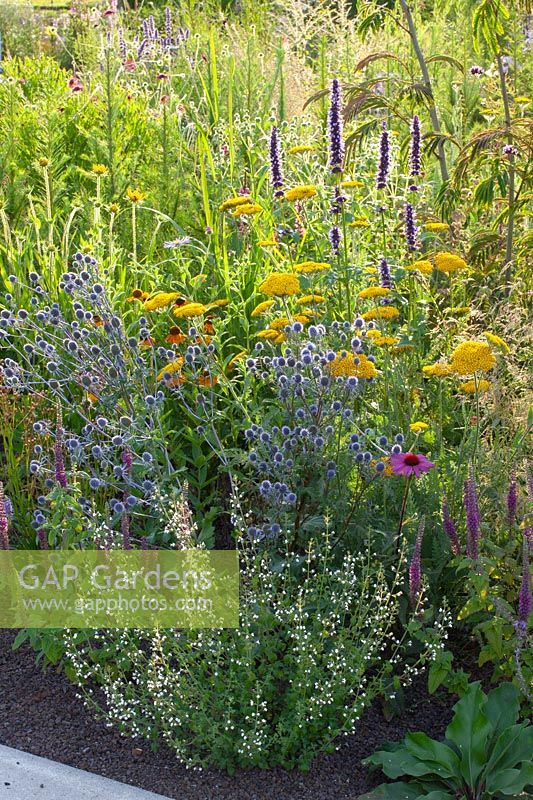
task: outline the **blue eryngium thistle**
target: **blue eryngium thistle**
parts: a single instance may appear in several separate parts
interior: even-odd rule
[[[405,234],[407,247],[409,251],[415,251],[419,249],[418,230],[415,219],[415,215],[414,208],[411,203],[405,203]]]
[[[330,106],[328,116],[328,122],[330,145],[330,166],[332,173],[339,173],[343,171],[344,153],[342,112],[341,90],[339,80],[334,78],[331,85],[330,102]]]
[[[480,526],[480,516],[478,504],[476,483],[472,469],[470,469],[469,475],[464,484],[464,505],[466,513],[467,539],[467,556],[475,561],[478,557],[479,534]]]
[[[409,590],[410,600],[412,607],[416,606],[419,598],[421,585],[421,548],[425,525],[425,520],[422,518],[418,531],[414,549],[411,561],[409,565]]]
[[[277,127],[273,126],[271,130],[269,150],[270,163],[271,183],[275,190],[274,195],[276,197],[283,197],[283,178],[281,164],[281,157],[279,137],[279,133]]]
[[[340,245],[341,239],[340,230],[338,226],[333,226],[330,231],[330,235],[329,236],[332,249],[334,255],[338,255],[340,251]]]
[[[442,503],[442,514],[443,528],[450,542],[451,548],[454,555],[458,555],[462,552],[455,525],[450,515],[446,497],[444,497]]]
[[[383,122],[379,143],[379,148],[378,169],[376,179],[376,185],[377,189],[382,189],[386,187],[389,173],[390,163],[390,145],[389,134],[385,122]]]
[[[411,126],[410,162],[410,169],[409,173],[410,177],[421,176],[421,130],[419,117],[415,114],[412,119]]]

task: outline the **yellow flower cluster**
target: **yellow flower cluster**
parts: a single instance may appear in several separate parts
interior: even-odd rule
[[[180,306],[175,306],[173,310],[173,315],[179,318],[188,318],[203,315],[207,310],[207,306],[201,303],[191,302]]]
[[[236,206],[232,212],[232,216],[237,217],[248,215],[255,215],[261,213],[263,210],[262,206],[256,203],[244,203]]]
[[[506,352],[510,352],[510,349],[507,343],[500,337],[487,331],[484,331],[483,334],[489,342],[502,350]]]
[[[146,300],[143,305],[145,311],[152,311],[167,307],[169,305],[177,299],[181,295],[178,293],[157,292],[158,293]]]
[[[454,372],[460,375],[471,375],[479,371],[491,371],[497,362],[488,344],[476,341],[467,341],[459,344],[452,355],[451,362],[451,367]]]
[[[306,153],[314,151],[315,148],[311,146],[303,145],[300,145],[292,147],[288,150],[289,154],[299,154]]]
[[[91,170],[93,174],[98,175],[103,175],[107,174],[108,170],[106,166],[102,164],[97,163],[92,165]]]
[[[433,377],[441,378],[450,376],[453,371],[449,364],[438,362],[431,365],[427,365],[422,367],[422,372],[426,375]]]
[[[355,188],[364,186],[363,182],[359,180],[346,180],[341,182],[341,184],[340,184],[342,188]]]
[[[416,421],[418,422],[411,423],[409,427],[411,431],[415,433],[419,433],[428,429],[429,429],[429,425],[427,423],[420,421]]]
[[[368,311],[362,314],[362,318],[366,321],[377,319],[392,320],[399,316],[399,310],[392,306],[382,306]]]
[[[263,293],[271,297],[283,297],[298,294],[301,288],[298,276],[292,273],[273,273],[260,285],[259,290]]]
[[[292,202],[311,198],[317,195],[317,190],[315,185],[300,185],[285,191],[285,199]]]
[[[433,270],[433,267],[430,261],[426,260],[421,260],[406,266],[405,269],[409,271],[417,271],[423,274],[431,274]]]
[[[378,373],[374,363],[367,358],[363,353],[356,356],[345,351],[337,352],[335,359],[327,364],[328,369],[334,377],[347,377],[354,376],[358,378],[368,379],[376,377]]]
[[[467,268],[467,264],[461,257],[448,252],[437,253],[435,257],[435,267],[440,271],[446,273],[453,273]]]
[[[353,220],[353,221],[349,223],[349,227],[358,228],[365,228],[370,226],[369,222],[366,218],[362,217],[358,217]]]
[[[296,304],[300,305],[315,304],[321,303],[325,301],[325,297],[321,295],[317,294],[312,294],[308,295],[304,295],[296,300]]]
[[[446,223],[440,222],[427,222],[424,227],[427,231],[432,232],[443,232],[449,230],[450,226]]]
[[[260,303],[252,310],[251,315],[252,318],[257,317],[265,313],[275,304],[275,300],[268,300]]]
[[[296,265],[294,268],[295,272],[304,274],[325,271],[330,269],[330,264],[326,262],[316,262],[309,260]]]
[[[127,197],[132,203],[136,204],[140,202],[144,199],[145,195],[140,189],[136,188],[128,188],[126,193]]]
[[[171,375],[181,371],[184,362],[183,358],[180,357],[163,367],[159,373],[157,377],[157,381],[162,381],[167,373]]]
[[[369,286],[361,291],[357,296],[361,299],[365,299],[369,298],[382,297],[386,296],[390,294],[391,290],[387,288],[378,286]]]
[[[258,241],[258,246],[263,247],[269,248],[272,247],[276,247],[278,246],[278,242],[274,239],[268,239],[266,240],[262,240]]]
[[[459,389],[463,392],[469,394],[476,394],[476,380],[470,380],[460,384]],[[490,382],[484,379],[482,379],[477,382],[477,391],[479,394],[487,391],[490,387]]]
[[[222,203],[219,207],[219,211],[224,211],[228,210],[233,209],[241,205],[252,203],[252,199],[250,195],[242,195],[240,196],[232,197],[222,202]]]
[[[396,337],[384,335],[379,336],[374,338],[373,341],[376,346],[382,346],[397,345],[399,340]]]

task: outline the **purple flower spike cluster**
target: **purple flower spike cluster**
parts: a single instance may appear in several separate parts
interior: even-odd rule
[[[333,79],[331,87],[330,100],[330,106],[328,116],[328,121],[330,144],[330,166],[332,173],[339,173],[343,171],[344,153],[342,110],[341,89],[338,79]]]
[[[394,282],[391,273],[389,265],[386,259],[382,258],[378,267],[379,279],[380,287],[391,290],[394,288]],[[381,298],[381,304],[385,305],[390,303],[390,299],[387,297]]]
[[[342,212],[342,208],[347,199],[343,194],[339,186],[336,186],[334,190],[334,195],[331,207],[330,208],[330,213],[333,215],[340,215]]]
[[[416,177],[421,175],[421,129],[419,117],[415,114],[412,119],[411,128],[410,162],[410,177]]]
[[[419,527],[412,558],[409,567],[409,588],[410,600],[412,607],[416,606],[419,598],[421,585],[421,549],[425,525],[425,520],[422,520]]]
[[[68,484],[66,475],[63,451],[63,439],[62,418],[61,409],[58,408],[56,429],[54,446],[53,450],[54,454],[54,461],[55,479],[61,488],[66,488]]]
[[[271,132],[269,150],[270,163],[271,183],[275,190],[274,195],[275,197],[280,198],[284,196],[283,187],[283,178],[281,164],[281,157],[279,135],[277,127],[273,125]]]
[[[376,182],[377,189],[382,189],[386,187],[388,179],[390,166],[390,137],[385,122],[383,122],[379,143],[379,151],[378,168]]]
[[[464,505],[466,513],[467,537],[467,556],[475,561],[478,557],[479,547],[480,517],[478,503],[476,483],[472,469],[470,469],[469,475],[464,484]]]
[[[518,496],[516,477],[515,469],[512,470],[511,477],[507,497],[507,507],[508,515],[507,515],[509,527],[512,527],[516,519]]]
[[[414,208],[411,203],[405,203],[405,234],[407,247],[409,251],[417,251],[420,247],[418,236],[418,228],[416,224]]]
[[[527,542],[524,540],[523,553],[523,566],[521,587],[519,595],[518,614],[520,622],[527,624],[528,618],[533,610],[533,600],[531,588],[531,580],[529,570],[529,563]]]
[[[341,238],[340,230],[338,226],[333,226],[330,231],[330,242],[332,249],[334,255],[339,255],[340,250]]]
[[[9,524],[7,508],[5,495],[4,494],[3,485],[0,481],[0,550],[9,550]]]
[[[450,515],[446,497],[444,497],[442,504],[442,512],[443,528],[450,542],[451,548],[454,555],[458,555],[461,554],[461,547],[455,525]]]

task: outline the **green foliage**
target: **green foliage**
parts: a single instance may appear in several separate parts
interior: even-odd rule
[[[473,683],[454,707],[455,714],[446,731],[446,737],[443,743],[430,739],[425,733],[409,733],[400,744],[390,744],[363,761],[365,765],[381,768],[387,777],[394,779],[407,775],[415,780],[384,784],[363,797],[367,800],[405,797],[447,800],[461,796],[483,800],[494,798],[517,797],[522,791],[531,791],[533,780],[533,728],[527,719],[519,723],[519,702],[517,688],[505,682],[485,696],[479,683]]]

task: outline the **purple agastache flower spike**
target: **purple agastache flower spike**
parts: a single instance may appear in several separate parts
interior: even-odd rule
[[[390,163],[390,145],[389,134],[385,122],[383,122],[379,143],[379,151],[378,168],[376,180],[376,185],[377,189],[382,189],[386,187],[389,173]]]
[[[476,560],[478,556],[479,533],[480,527],[480,515],[478,506],[477,491],[475,479],[472,469],[470,469],[469,475],[464,484],[464,505],[466,513],[467,535],[467,556],[472,559]]]
[[[328,122],[330,145],[330,166],[332,173],[339,173],[343,171],[344,153],[342,107],[340,82],[336,78],[332,80],[330,96],[330,106],[328,114]]]
[[[41,549],[46,550],[50,549],[49,548],[48,540],[47,539],[45,530],[43,528],[39,528],[37,531],[37,535]]]
[[[525,541],[524,543],[523,550],[523,559],[522,580],[519,595],[518,613],[519,619],[522,623],[527,624],[528,618],[533,610],[533,600],[531,588],[531,580],[529,568],[528,548]]]
[[[516,519],[517,504],[518,498],[516,475],[514,468],[512,471],[507,497],[507,516],[509,527],[512,527]]]
[[[409,567],[409,592],[411,605],[415,607],[419,598],[421,583],[421,548],[425,525],[425,520],[423,519],[420,524],[417,535],[414,549],[411,561]]]
[[[128,512],[124,510],[121,516],[121,531],[123,539],[123,546],[124,550],[128,550],[132,549],[131,545],[130,536],[130,526]]]
[[[334,196],[330,210],[331,215],[340,215],[342,212],[342,207],[345,202],[347,198],[343,195],[339,186],[336,186],[334,190]]]
[[[340,251],[340,245],[341,239],[340,230],[338,226],[333,226],[330,231],[329,237],[332,249],[334,255],[338,255]]]
[[[122,28],[120,28],[118,32],[118,38],[120,57],[123,62],[127,59],[127,50]]]
[[[387,260],[384,258],[382,258],[379,265],[378,269],[380,286],[387,289],[392,290],[394,287],[394,283]],[[387,297],[381,299],[381,303],[384,305],[390,303],[390,299]]]
[[[63,453],[63,440],[62,419],[61,408],[58,406],[56,429],[54,446],[53,450],[54,454],[54,468],[56,481],[62,488],[66,488],[68,483],[65,468]]]
[[[149,548],[148,541],[146,537],[141,537],[140,542],[140,549],[143,550],[148,550]]]
[[[454,522],[453,521],[450,515],[446,497],[444,497],[442,503],[442,514],[443,528],[450,542],[452,551],[454,555],[459,555],[461,552],[461,548]]]
[[[9,550],[9,523],[6,505],[6,500],[2,483],[0,481],[0,550]]]
[[[130,449],[126,447],[122,454],[122,460],[124,467],[124,472],[129,476],[131,473],[133,465],[133,457]]]
[[[165,33],[168,38],[172,37],[172,22],[171,11],[170,7],[165,7],[164,16],[165,14]]]
[[[273,126],[271,130],[269,151],[270,163],[271,183],[275,190],[274,195],[275,197],[280,198],[284,196],[283,187],[283,179],[281,163],[281,155],[279,137],[279,133],[277,127]]]
[[[412,119],[411,126],[410,164],[410,177],[421,176],[421,130],[419,117],[415,114]]]
[[[416,224],[414,209],[411,203],[405,203],[405,234],[407,247],[409,251],[415,251],[419,249],[418,234],[418,228]]]

